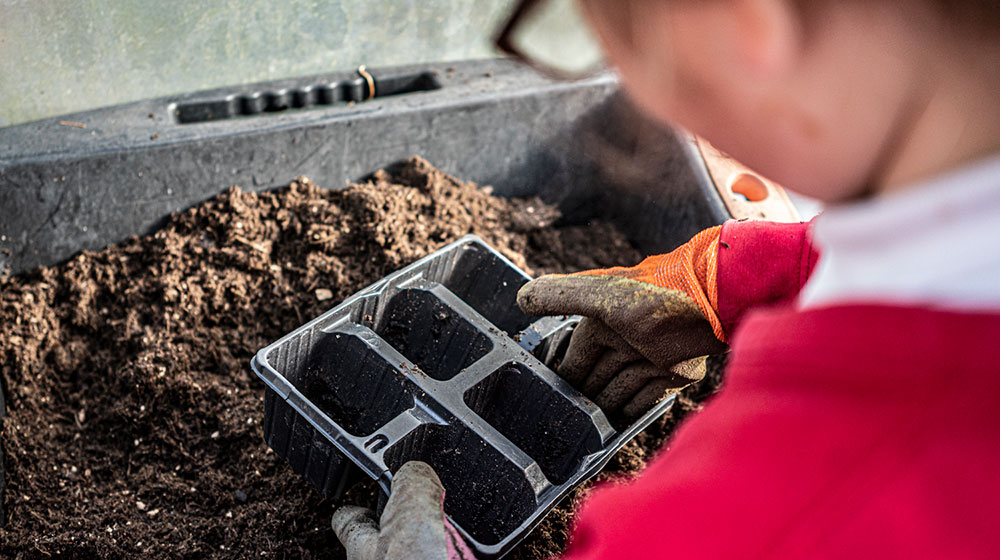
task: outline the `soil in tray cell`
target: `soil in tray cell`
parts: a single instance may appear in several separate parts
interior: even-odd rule
[[[328,524],[334,507],[265,446],[262,436],[263,388],[247,366],[256,351],[379,278],[468,233],[475,233],[533,274],[637,263],[640,257],[614,228],[598,221],[584,226],[551,227],[559,213],[537,200],[501,199],[470,183],[454,179],[416,157],[393,173],[377,172],[369,182],[338,191],[324,190],[304,178],[273,192],[252,193],[236,187],[192,209],[170,216],[161,230],[98,252],[85,252],[63,264],[0,281],[0,368],[9,403],[2,436],[5,453],[7,526],[0,530],[0,557],[32,559],[57,555],[83,558],[344,558]],[[541,559],[562,548],[571,512],[583,489],[550,516],[512,557]],[[668,434],[676,415],[653,426],[620,453],[601,477],[620,476],[641,467]],[[378,495],[372,482],[352,487],[344,501],[374,506]],[[705,383],[675,410],[691,411],[712,386]]]
[[[418,289],[408,289],[396,293],[386,304],[385,317],[375,331],[397,350],[414,363],[425,373],[434,379],[448,380],[487,354],[494,347],[488,336],[483,333],[430,292]]]
[[[370,434],[413,405],[412,395],[398,368],[388,362],[355,336],[339,333],[325,334],[310,338],[312,344],[303,368],[299,369],[290,368],[285,372],[286,376],[304,395],[332,420],[352,434],[362,436]]]

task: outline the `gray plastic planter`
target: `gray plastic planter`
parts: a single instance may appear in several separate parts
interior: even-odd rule
[[[165,97],[0,128],[0,273],[16,274],[37,266],[58,264],[81,250],[95,250],[156,229],[166,216],[206,200],[234,184],[256,191],[277,187],[302,174],[331,189],[417,154],[460,178],[492,186],[500,196],[536,195],[559,205],[568,222],[583,222],[597,215],[616,224],[642,252],[655,253],[671,249],[700,230],[730,217],[692,140],[642,121],[618,92],[615,76],[604,75],[573,83],[554,83],[509,60],[487,60],[370,70],[377,88],[371,100],[365,78],[351,71]],[[498,428],[484,445],[507,459],[507,443],[521,450],[514,460],[511,498],[525,501],[499,533],[519,534],[578,477],[597,467],[574,451],[563,458],[533,457],[528,446]],[[486,383],[449,409],[485,410],[492,399],[540,382],[564,396],[557,380],[526,362],[486,376]],[[446,415],[410,389],[442,381],[404,376],[384,406],[393,411],[415,402],[414,412],[396,415],[415,423],[424,413]],[[617,436],[595,410],[578,403],[569,407],[583,421],[582,449],[607,449]],[[499,318],[469,292],[456,307],[465,320],[477,313],[510,334],[524,318]],[[365,446],[382,424],[368,413],[346,432],[340,446]],[[423,427],[419,437],[461,443],[465,423],[446,421],[447,428]],[[372,357],[368,344],[383,345],[359,332],[342,333],[344,351]],[[410,455],[386,445],[369,466],[372,476]],[[519,352],[507,337],[478,327],[492,346],[482,365],[502,351]],[[305,453],[318,432],[297,431],[287,454]],[[512,539],[491,534],[480,543],[480,550],[501,551]],[[412,306],[436,300],[441,289],[424,287]],[[400,364],[377,365],[373,361],[363,375],[380,376]],[[344,479],[309,470],[308,478],[338,484]],[[273,410],[280,399],[271,393],[268,412],[284,419],[290,408]],[[505,424],[506,420],[483,411],[481,425]],[[479,532],[455,517],[471,537]],[[521,342],[526,345],[539,333],[527,332]],[[310,465],[325,464],[314,456]]]
[[[65,260],[82,249],[94,250],[156,229],[167,215],[199,203],[235,184],[259,191],[284,185],[303,174],[322,186],[334,189],[412,155],[421,155],[441,169],[463,179],[494,186],[496,194],[507,196],[539,195],[560,205],[570,220],[584,220],[596,214],[613,221],[645,252],[673,247],[706,226],[721,222],[729,216],[692,141],[641,121],[617,92],[615,77],[607,75],[572,83],[554,83],[510,61],[489,60],[370,70],[376,82],[376,97],[368,101],[366,81],[352,71],[147,100],[0,129],[0,270],[12,273]]]

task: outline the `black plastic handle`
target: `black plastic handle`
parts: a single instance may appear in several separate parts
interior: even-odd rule
[[[179,104],[173,110],[178,124],[190,124],[230,119],[245,116],[255,116],[267,113],[278,113],[293,109],[303,109],[320,106],[328,106],[340,103],[359,103],[375,98],[381,98],[411,93],[441,89],[442,85],[433,72],[421,72],[381,77],[371,74],[375,87],[374,96],[369,90],[368,81],[362,76],[330,83],[324,83],[291,89],[254,91],[246,93],[232,94],[220,98],[201,100]]]

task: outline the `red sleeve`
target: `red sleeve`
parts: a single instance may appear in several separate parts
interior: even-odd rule
[[[723,225],[719,241],[717,273],[718,314],[725,333],[733,333],[747,310],[757,307],[788,302],[795,298],[813,271],[819,255],[811,241],[811,223],[782,223],[762,221],[740,221],[730,220]]]
[[[773,310],[750,313],[735,338],[724,387],[701,411],[678,429],[668,446],[634,481],[622,484],[606,483],[593,490],[581,508],[566,560],[786,558],[830,559],[849,558],[995,558],[1000,547],[1000,513],[995,502],[1000,493],[1000,434],[995,428],[1000,385],[995,366],[1000,359],[1000,315],[967,315],[908,308],[854,306],[800,312]],[[962,372],[945,384],[942,372]]]

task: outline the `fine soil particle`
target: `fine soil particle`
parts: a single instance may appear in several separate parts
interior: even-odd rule
[[[597,222],[582,226],[558,226],[558,212],[535,199],[504,199],[441,172],[415,157],[393,173],[377,172],[369,182],[338,191],[323,190],[304,178],[275,192],[251,193],[235,187],[196,208],[171,216],[163,230],[95,253],[85,252],[58,267],[40,269],[0,282],[0,369],[9,403],[1,440],[5,449],[7,525],[0,532],[0,557],[153,558],[247,557],[266,558],[343,558],[343,552],[328,525],[333,506],[266,447],[261,436],[262,386],[249,372],[249,359],[259,349],[368,284],[466,233],[477,234],[533,274],[637,263],[640,256],[612,226]],[[644,466],[678,420],[716,387],[718,375],[686,392],[673,412],[623,448],[598,480],[626,476]],[[573,509],[586,493],[589,484],[556,509],[512,557],[538,559],[563,549]],[[374,485],[362,482],[349,492],[345,500],[372,504]]]

